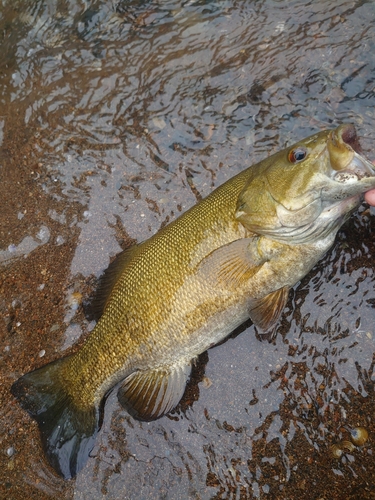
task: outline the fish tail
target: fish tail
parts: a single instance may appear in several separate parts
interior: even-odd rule
[[[18,400],[21,406],[35,419],[38,424],[44,451],[49,462],[59,475],[67,479],[74,477],[84,466],[94,445],[96,435],[100,427],[99,408],[94,403],[84,410],[76,405],[72,397],[66,390],[69,384],[63,377],[61,369],[69,360],[69,356],[48,364],[23,376],[12,385],[11,392]]]

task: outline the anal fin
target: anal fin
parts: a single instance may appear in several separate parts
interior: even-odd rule
[[[184,393],[186,384],[189,378],[191,371],[191,363],[178,365],[161,367],[153,370],[137,371],[128,376],[123,383],[118,392],[118,398],[122,406],[133,416],[138,419],[148,421],[156,419],[166,414],[176,407]]]
[[[255,326],[263,332],[271,331],[276,325],[288,299],[289,287],[283,287],[271,293],[260,299],[252,299],[249,308],[249,315]]]

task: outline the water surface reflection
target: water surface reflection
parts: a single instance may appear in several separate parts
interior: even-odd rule
[[[341,231],[333,250],[292,292],[275,340],[271,343],[260,340],[250,323],[199,360],[195,375],[178,410],[153,423],[138,423],[118,406],[114,393],[108,399],[103,428],[87,467],[74,482],[64,483],[49,470],[42,456],[37,428],[9,396],[9,386],[19,375],[63,354],[94,325],[85,319],[80,304],[95,289],[95,281],[113,255],[132,242],[144,240],[238,171],[304,136],[345,121],[356,124],[368,155],[373,158],[375,40],[374,36],[375,4],[370,1],[185,1],[120,1],[2,0],[0,19],[3,46],[0,77],[1,200],[0,238],[1,294],[1,419],[1,493],[4,498],[307,498],[322,498],[329,490],[331,498],[371,498],[375,474],[372,453],[374,401],[373,320],[375,303],[373,257],[375,253],[374,212],[364,206]],[[330,456],[330,444],[348,437],[344,424],[365,426],[370,434],[370,442],[337,460]]]

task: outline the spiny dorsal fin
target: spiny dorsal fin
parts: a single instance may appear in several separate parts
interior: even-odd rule
[[[136,244],[119,253],[100,277],[98,287],[95,293],[93,300],[86,305],[86,316],[90,319],[99,320],[104,311],[110,295],[114,287],[121,275],[124,269],[131,260],[139,246]]]
[[[203,259],[199,266],[198,271],[206,280],[216,285],[223,285],[232,288],[236,288],[248,280],[258,271],[265,261],[265,259],[261,258],[257,249],[257,238],[244,238],[232,242],[217,249]]]
[[[118,392],[118,399],[131,415],[139,419],[148,421],[156,419],[168,413],[178,404],[184,393],[186,384],[191,372],[191,363],[188,364],[162,367],[154,370],[140,371],[135,372],[126,378]]]
[[[249,308],[249,315],[254,324],[263,332],[268,331],[274,328],[286,304],[288,297],[289,287],[283,287],[267,295],[261,299],[252,299]]]

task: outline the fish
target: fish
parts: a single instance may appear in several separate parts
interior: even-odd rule
[[[70,480],[85,466],[102,423],[105,399],[116,386],[119,402],[136,419],[151,421],[171,412],[182,398],[194,361],[200,354],[224,339],[237,327],[250,318],[260,333],[275,331],[291,288],[302,279],[333,245],[337,232],[362,200],[364,194],[375,187],[375,167],[363,156],[355,127],[350,124],[343,124],[334,129],[321,131],[243,170],[153,236],[120,254],[104,274],[100,318],[85,342],[78,350],[24,375],[14,382],[10,390],[22,406],[38,424],[43,448],[49,463],[60,476]]]

